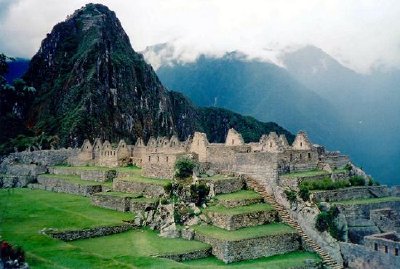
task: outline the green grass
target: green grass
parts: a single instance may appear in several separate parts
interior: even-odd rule
[[[306,177],[310,177],[317,176],[326,175],[330,174],[326,171],[322,170],[311,170],[307,171],[295,172],[282,175],[282,176],[291,178]]]
[[[227,265],[223,262],[219,260],[214,257],[210,257],[202,259],[195,260],[184,262],[186,264],[193,266],[199,266],[202,268],[224,268],[226,267],[238,269],[245,269],[249,268],[256,269],[274,269],[293,268],[300,265],[304,263],[304,261],[309,259],[317,261],[322,261],[315,253],[306,252],[302,251],[296,251],[286,254],[282,255],[278,255],[252,260],[242,261]]]
[[[44,228],[56,228],[60,230],[80,229],[98,226],[119,224],[124,220],[131,219],[133,214],[120,212],[92,206],[89,198],[73,195],[36,190],[22,189],[13,189],[9,190],[0,190],[0,236],[15,246],[19,245],[23,247],[27,254],[27,260],[31,268],[72,268],[186,268],[223,268],[227,267],[242,268],[255,268],[286,269],[302,263],[305,259],[318,259],[314,254],[298,252],[278,256],[247,261],[226,265],[215,258],[210,258],[184,263],[149,256],[184,252],[197,249],[204,249],[208,245],[195,241],[187,241],[180,239],[174,239],[160,238],[156,232],[148,229],[135,230],[110,236],[69,242],[63,242],[38,233]],[[276,228],[277,232],[282,229]]]
[[[234,201],[248,199],[257,199],[262,198],[261,195],[256,192],[249,190],[243,190],[236,192],[232,193],[224,194],[217,195],[215,198],[220,201]]]
[[[121,178],[118,180],[129,181],[137,182],[141,183],[157,185],[164,186],[168,185],[168,184],[173,181],[165,179],[160,179],[150,178],[144,177],[140,175],[141,176],[130,176]]]
[[[117,170],[114,168],[105,167],[97,166],[53,166],[53,168],[57,168],[67,170],[73,170],[90,171],[100,171]]]
[[[70,243],[83,249],[89,249],[94,252],[106,257],[131,255],[136,256],[151,256],[167,254],[178,254],[197,250],[201,250],[210,248],[210,245],[197,241],[190,241],[179,238],[175,239],[170,239],[159,237],[157,233],[147,228],[109,236],[94,238],[87,240],[80,240]]]
[[[223,206],[219,205],[210,207],[205,210],[205,212],[212,212],[221,213],[227,215],[238,215],[262,211],[270,211],[275,209],[271,206],[271,205],[263,203],[258,203],[260,204],[254,204],[246,206],[242,206],[231,208],[227,208]]]
[[[393,202],[400,201],[400,197],[383,197],[381,198],[373,198],[361,199],[347,200],[333,203],[333,204],[344,205],[359,205],[375,203],[388,202]]]
[[[214,226],[208,225],[201,225],[194,227],[195,231],[206,236],[222,240],[231,241],[237,241],[239,240],[255,238],[263,236],[276,235],[288,233],[293,233],[296,231],[289,226],[285,224],[279,223],[271,223],[273,224],[261,225],[252,227],[248,227],[240,229],[233,231],[229,231]]]
[[[81,176],[71,175],[63,175],[47,174],[43,174],[39,176],[51,179],[59,179],[67,181],[71,183],[78,184],[84,186],[90,186],[101,185],[106,186],[110,188],[112,187],[112,182],[100,182],[89,180],[83,180],[79,177]]]

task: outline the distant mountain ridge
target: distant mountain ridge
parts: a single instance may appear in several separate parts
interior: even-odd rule
[[[221,142],[230,127],[246,134],[244,140],[255,141],[263,134],[272,131],[286,135],[291,142],[293,135],[275,123],[265,123],[222,109],[199,109],[181,94],[166,90],[149,64],[146,63],[141,54],[134,52],[127,36],[115,14],[105,6],[98,4],[88,4],[63,21],[56,25],[43,41],[39,50],[30,62],[29,67],[23,78],[28,84],[36,89],[36,95],[27,115],[21,115],[26,127],[37,135],[44,134],[58,137],[60,146],[79,146],[86,137],[92,139],[99,137],[113,141],[124,139],[128,142],[133,142],[140,137],[146,140],[151,136],[169,136],[176,135],[181,139],[185,139],[195,131],[205,131],[211,141]],[[212,121],[218,124],[211,126],[207,124]]]

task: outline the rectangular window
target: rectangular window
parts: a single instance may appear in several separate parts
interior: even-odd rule
[[[395,248],[395,256],[399,256],[399,249],[397,248]]]
[[[377,251],[378,251],[378,244],[376,242],[374,245],[374,250]]]
[[[389,247],[385,246],[385,253],[388,253],[388,248]]]

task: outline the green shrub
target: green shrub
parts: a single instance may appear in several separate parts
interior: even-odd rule
[[[344,169],[348,171],[351,171],[352,169],[352,167],[350,163],[349,163],[345,165]]]
[[[332,179],[328,178],[323,178],[325,179],[318,180],[314,180],[304,181],[300,184],[299,188],[307,188],[310,190],[331,190],[348,187],[351,186],[349,180],[343,180],[333,181]]]
[[[303,200],[304,201],[308,201],[310,197],[310,190],[308,188],[304,186],[300,186],[299,195]]]
[[[368,185],[371,186],[378,186],[381,184],[379,182],[374,180],[374,179],[370,177],[368,181]]]
[[[206,198],[209,193],[210,188],[206,185],[202,183],[198,184],[195,184],[190,186],[190,191],[192,202],[193,202],[198,206],[202,205],[206,200]]]
[[[168,182],[164,187],[164,189],[165,193],[169,196],[171,196],[172,192],[173,186],[171,182]]]
[[[107,182],[112,181],[113,181],[113,180],[117,175],[117,171],[115,170],[108,170],[106,173],[106,180]]]
[[[188,158],[180,158],[182,159],[178,159],[175,164],[175,175],[176,177],[181,179],[186,178],[192,175],[193,173],[193,169],[195,168],[196,164],[194,161]]]
[[[363,177],[359,176],[354,176],[349,179],[349,180],[352,186],[364,186],[365,184],[365,179]]]
[[[291,190],[285,190],[284,192],[288,200],[292,203],[296,202],[297,198],[297,193],[295,191]]]
[[[317,216],[315,226],[317,230],[321,232],[328,231],[331,236],[338,240],[342,240],[344,235],[344,231],[338,228],[335,222],[335,220],[338,216],[339,212],[338,208],[334,206],[334,207],[330,208],[329,211],[325,212],[320,212]]]

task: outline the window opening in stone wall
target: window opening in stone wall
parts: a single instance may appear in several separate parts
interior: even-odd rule
[[[399,256],[399,249],[397,248],[395,248],[395,256]]]
[[[167,157],[166,155],[166,161],[168,164],[169,159],[168,155]]]
[[[159,156],[157,156],[157,162],[159,162]]]
[[[232,139],[232,146],[234,143],[234,139]]]
[[[388,253],[388,246],[385,246],[385,253]]]
[[[292,152],[290,155],[290,161],[292,161],[293,157]]]
[[[149,163],[151,160],[151,156],[149,156],[148,159]]]
[[[272,148],[272,142],[270,142],[270,148]]]
[[[299,154],[299,159],[302,160],[302,154]]]
[[[374,243],[374,250],[377,251],[378,251],[378,244],[376,243]]]
[[[311,153],[308,153],[308,159],[311,159]]]
[[[301,141],[300,143],[300,147],[302,147],[303,143]]]

